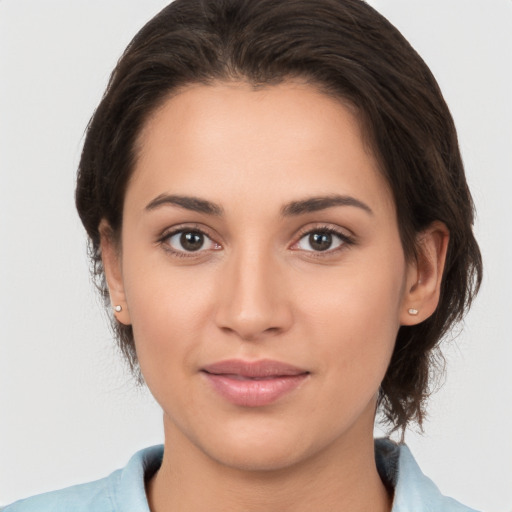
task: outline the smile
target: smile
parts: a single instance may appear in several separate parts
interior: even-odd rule
[[[300,386],[309,376],[309,372],[304,370],[281,362],[266,360],[251,362],[247,362],[240,360],[228,360],[209,365],[201,370],[203,374],[216,392],[235,405],[246,407],[259,407],[271,404]]]

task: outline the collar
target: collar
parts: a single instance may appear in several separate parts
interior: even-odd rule
[[[375,455],[377,467],[381,478],[387,487],[394,490],[392,512],[439,512],[477,512],[452,499],[442,495],[433,482],[423,474],[407,446],[403,444],[397,444],[387,438],[375,439]],[[158,445],[147,448],[136,453],[130,460],[124,469],[113,474],[111,479],[109,493],[115,504],[114,510],[130,510],[140,512],[150,512],[145,492],[145,481],[153,475],[160,467],[163,455],[163,445]]]
[[[430,479],[423,474],[406,444],[397,444],[388,439],[375,439],[375,453],[377,468],[384,483],[394,489],[392,512],[431,512],[435,511],[452,512],[477,512],[448,497],[444,496]]]

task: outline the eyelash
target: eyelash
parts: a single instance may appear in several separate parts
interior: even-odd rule
[[[304,238],[313,234],[332,235],[336,237],[340,240],[340,244],[333,249],[330,249],[314,251],[302,250],[314,257],[326,257],[355,244],[354,238],[331,226],[320,226],[302,231],[299,235],[297,241],[292,244],[291,249],[301,251],[301,249],[294,249]],[[163,248],[174,256],[184,258],[196,257],[207,251],[201,248],[196,251],[177,250],[172,248],[168,240],[176,235],[188,233],[195,233],[203,236],[212,243],[217,246],[212,250],[217,251],[222,247],[210,237],[202,228],[194,226],[178,226],[170,231],[166,231],[157,241]]]
[[[335,236],[340,240],[340,244],[332,250],[331,248],[321,251],[322,250],[316,251],[312,250],[307,252],[309,256],[321,258],[322,257],[327,257],[347,248],[356,243],[354,238],[350,236],[338,229],[331,226],[323,225],[325,226],[317,226],[313,228],[306,229],[300,233],[297,241],[292,246],[296,246],[305,238],[314,234],[331,235]]]
[[[206,239],[220,248],[220,244],[214,241],[202,228],[194,226],[178,226],[170,231],[166,231],[157,241],[163,248],[174,256],[184,258],[196,257],[206,251],[201,249],[194,251],[176,250],[170,245],[169,241],[172,237],[180,234],[193,233],[201,235]],[[212,250],[218,250],[217,247]]]

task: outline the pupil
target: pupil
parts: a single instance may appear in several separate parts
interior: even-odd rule
[[[324,251],[330,248],[332,241],[332,235],[328,233],[314,233],[309,236],[309,241],[312,248],[318,251]]]
[[[196,251],[200,249],[203,245],[204,241],[204,237],[201,233],[193,232],[187,232],[182,234],[180,238],[180,242],[183,248],[188,251]]]

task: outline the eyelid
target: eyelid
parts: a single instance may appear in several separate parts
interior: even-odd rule
[[[290,247],[291,250],[299,251],[313,255],[316,257],[328,256],[356,243],[354,235],[346,232],[350,230],[341,228],[341,227],[329,224],[323,224],[313,225],[309,224],[301,228],[295,237],[293,243]],[[301,240],[306,236],[308,236],[314,233],[321,233],[323,232],[338,236],[342,243],[333,249],[328,249],[324,251],[305,250],[297,247]]]
[[[158,237],[156,243],[163,246],[165,250],[174,255],[181,257],[197,257],[211,251],[216,251],[224,248],[216,239],[216,236],[211,234],[210,229],[201,224],[191,223],[183,223],[166,228]],[[314,225],[310,223],[301,228],[294,237],[294,241],[288,249],[308,253],[315,257],[328,256],[356,243],[354,235],[346,228],[342,228],[336,225],[322,223]],[[170,246],[167,240],[174,235],[188,231],[201,233],[216,246],[212,249],[200,249],[196,251],[177,250]],[[341,240],[341,244],[333,249],[328,249],[324,251],[318,251],[301,249],[297,247],[300,241],[306,236],[319,232],[328,233],[337,237]]]
[[[161,245],[164,249],[175,256],[184,257],[194,257],[203,256],[205,253],[222,249],[222,245],[216,241],[214,237],[209,232],[210,230],[201,225],[193,223],[189,224],[184,223],[167,228],[158,236],[157,243]],[[202,234],[206,238],[216,245],[213,249],[200,249],[196,251],[190,251],[175,249],[167,242],[171,237],[184,232],[194,232]]]

